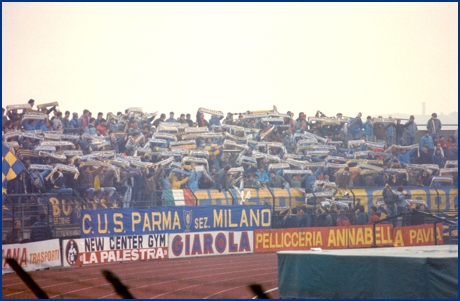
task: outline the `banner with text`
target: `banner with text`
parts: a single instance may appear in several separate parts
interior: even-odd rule
[[[440,223],[436,223],[436,235],[435,232],[434,224],[428,224],[402,227],[393,229],[394,245],[395,247],[416,246],[422,246],[435,245],[435,235],[437,240],[437,244],[439,245],[443,244],[443,225]]]
[[[169,258],[177,258],[188,257],[221,255],[253,253],[253,231],[244,231],[240,232],[232,231],[223,231],[219,232],[204,232],[180,234],[169,234]]]
[[[155,234],[153,235],[138,235],[122,236],[100,237],[81,239],[75,239],[63,240],[62,245],[63,267],[116,262],[136,261],[168,258],[168,241],[167,234]]]
[[[61,266],[61,259],[60,254],[59,239],[54,239],[52,240],[19,244],[12,244],[2,245],[2,274],[13,272],[12,268],[7,264],[5,259],[10,257],[15,259],[20,266],[26,271],[33,271],[35,270],[53,267],[57,267]]]
[[[275,252],[283,250],[310,250],[311,248],[332,249],[339,249],[351,247],[369,247],[373,246],[373,241],[372,226],[367,226],[333,227],[298,228],[269,230],[258,230],[254,231],[254,244],[255,252]],[[377,246],[392,246],[392,225],[388,224],[376,225],[376,238]]]
[[[81,229],[81,238],[110,236],[117,235],[136,235],[170,233],[203,232],[226,230],[245,231],[249,231],[257,229],[269,229],[271,226],[271,210],[270,206],[214,206],[210,207],[184,206],[178,207],[161,207],[141,209],[118,209],[96,210],[82,210]]]

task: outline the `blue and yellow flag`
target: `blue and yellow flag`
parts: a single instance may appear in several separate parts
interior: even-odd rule
[[[25,169],[21,162],[17,158],[2,142],[2,194],[6,194],[8,181],[14,179]]]

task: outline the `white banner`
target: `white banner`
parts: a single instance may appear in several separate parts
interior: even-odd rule
[[[26,271],[33,271],[35,270],[53,267],[57,267],[61,266],[61,260],[59,244],[59,239],[19,244],[12,244],[2,245],[2,274],[14,272],[10,266],[6,263],[5,259],[9,257],[14,258],[21,267]]]
[[[136,261],[168,258],[168,239],[167,234],[153,234],[151,235],[141,235],[119,236],[90,238],[63,240],[62,245],[63,267],[115,262]]]
[[[187,233],[169,234],[169,259],[176,258],[220,255],[253,253],[253,231],[244,231],[240,232],[226,231],[221,231],[217,232]]]

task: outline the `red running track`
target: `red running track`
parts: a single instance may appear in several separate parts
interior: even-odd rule
[[[255,295],[247,286],[251,283],[260,283],[265,291],[271,290],[278,287],[278,280],[277,257],[276,253],[255,253],[250,254],[171,259],[118,263],[46,270],[29,272],[31,276],[50,298],[107,299],[119,298],[111,284],[106,281],[101,272],[104,269],[108,269],[117,275],[124,284],[128,286],[131,293],[135,298],[150,299],[161,298],[159,299],[209,298],[213,299],[234,298],[250,299]],[[16,274],[7,274],[2,276],[2,298],[7,299],[17,298],[23,299],[36,297],[27,287]],[[278,290],[268,295],[272,298],[278,298]]]

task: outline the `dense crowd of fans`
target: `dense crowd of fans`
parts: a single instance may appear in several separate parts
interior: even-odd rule
[[[3,141],[23,163],[27,170],[8,183],[8,194],[40,193],[77,194],[97,203],[101,197],[118,197],[125,207],[133,206],[131,201],[161,203],[161,190],[187,188],[191,189],[270,188],[302,188],[307,194],[323,184],[334,182],[338,187],[409,186],[429,186],[433,176],[440,175],[453,177],[456,184],[457,172],[449,171],[449,167],[457,167],[457,131],[446,139],[440,132],[442,125],[434,112],[427,124],[427,131],[419,141],[414,141],[418,131],[413,115],[404,123],[399,119],[366,116],[365,121],[360,112],[354,117],[346,117],[339,113],[329,118],[319,111],[308,119],[304,112],[299,113],[297,119],[290,110],[285,114],[275,110],[226,114],[200,107],[192,120],[191,114],[180,114],[177,120],[174,112],[160,114],[143,112],[141,108],[130,108],[116,114],[99,112],[96,117],[86,108],[82,114],[58,111],[55,104],[38,105],[36,110],[32,98],[28,104],[3,108],[2,131]]]
[[[163,190],[187,188],[192,190],[209,189],[225,190],[233,188],[240,194],[243,188],[265,189],[270,188],[298,188],[305,192],[306,206],[278,211],[273,220],[273,228],[293,227],[366,225],[380,219],[382,212],[389,216],[405,213],[403,217],[391,220],[394,226],[417,225],[425,222],[423,201],[414,208],[403,193],[403,186],[429,187],[434,176],[450,179],[457,185],[457,160],[458,156],[457,131],[446,139],[441,133],[442,124],[434,112],[426,124],[427,132],[416,142],[418,128],[413,115],[407,120],[367,116],[364,121],[360,112],[354,117],[346,117],[339,113],[331,118],[319,111],[309,118],[301,111],[296,118],[292,112],[280,113],[277,109],[228,114],[199,107],[193,119],[190,114],[180,114],[177,120],[174,112],[160,114],[143,112],[141,108],[130,108],[116,114],[99,112],[95,118],[87,108],[81,114],[59,111],[56,103],[37,105],[32,98],[26,105],[8,106],[2,109],[2,143],[9,148],[24,165],[25,170],[7,184],[7,194],[34,194],[53,193],[64,196],[77,195],[89,202],[98,202],[102,198],[121,202],[125,208],[162,205]],[[330,191],[329,187],[340,188],[365,187],[382,187],[384,203],[370,207],[369,215],[360,203],[327,202],[328,198],[319,196],[318,192]],[[53,238],[53,234],[43,212],[33,220],[29,242]],[[6,237],[6,243],[23,242],[23,228],[20,220],[14,220],[13,228]],[[312,200],[311,193],[317,193]]]

